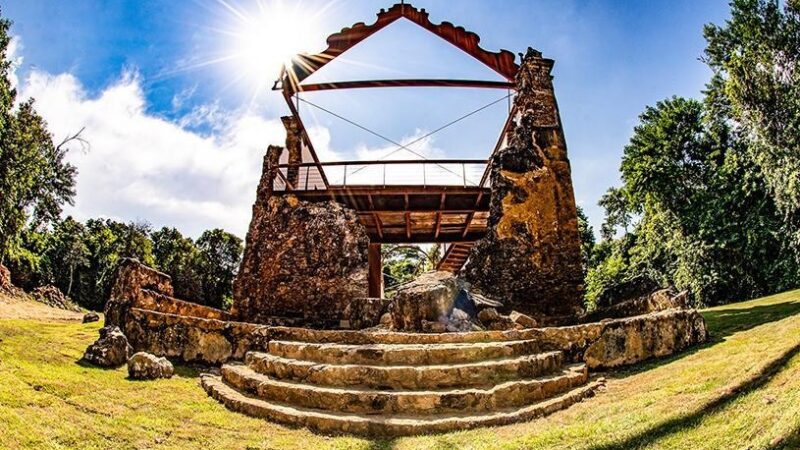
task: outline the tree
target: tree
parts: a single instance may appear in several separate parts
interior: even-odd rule
[[[628,234],[628,228],[632,222],[632,213],[627,195],[623,189],[615,188],[612,187],[602,196],[598,203],[605,211],[605,219],[601,227],[601,237],[608,240],[613,239],[616,233],[618,228],[622,228],[624,234]]]
[[[164,227],[150,235],[153,242],[153,256],[157,268],[171,276],[175,297],[195,302],[203,297],[202,281],[198,272],[198,263],[200,259],[200,253],[192,240],[183,236],[176,228]]]
[[[578,205],[577,209],[578,225],[579,234],[581,239],[581,249],[584,274],[585,275],[590,265],[592,252],[595,245],[595,238],[593,229],[589,223],[588,218],[582,208]]]
[[[747,152],[760,170],[778,209],[786,216],[785,232],[793,234],[793,246],[800,249],[800,0],[788,0],[783,8],[778,0],[733,0],[731,4],[731,18],[723,26],[707,25],[704,31],[708,44],[705,53],[705,60],[714,72],[718,91],[723,93],[729,103],[730,118],[741,131],[740,136],[747,141]]]
[[[20,243],[19,239],[27,223],[31,220],[34,227],[48,224],[58,220],[64,203],[72,204],[75,193],[76,168],[64,161],[70,138],[58,145],[54,145],[51,135],[48,131],[46,122],[35,112],[33,100],[25,101],[15,109],[16,91],[11,86],[9,76],[11,62],[6,58],[10,40],[8,33],[10,21],[0,17],[0,194],[0,263],[5,262]]]
[[[79,284],[73,297],[80,305],[92,309],[102,309],[104,304],[114,270],[120,257],[129,257],[136,258],[148,265],[153,265],[153,245],[148,235],[149,225],[132,223],[127,224],[107,219],[89,219],[85,226],[84,241],[89,252],[88,265],[82,272]]]
[[[747,156],[747,150],[726,118],[726,100],[712,78],[705,102],[673,97],[646,108],[630,142],[625,148],[621,166],[623,185],[619,190],[612,190],[602,199],[607,211],[606,224],[619,224],[620,210],[636,211],[640,216],[633,233],[611,242],[613,233],[604,233],[603,251],[607,254],[587,276],[587,299],[600,292],[604,286],[622,281],[636,274],[644,273],[664,283],[690,290],[699,302],[714,303],[749,297],[794,286],[798,269],[781,230],[783,222],[762,182],[759,169]]]
[[[56,224],[50,238],[48,247],[45,253],[48,265],[49,278],[58,288],[68,296],[72,296],[72,291],[75,280],[80,274],[76,272],[88,267],[90,252],[85,243],[85,227],[71,217],[68,217]]]
[[[232,297],[232,285],[241,260],[243,250],[242,239],[221,229],[206,230],[196,242],[199,253],[199,259],[198,268],[202,285],[203,297],[203,302],[208,305],[220,308],[227,308],[230,304]]]

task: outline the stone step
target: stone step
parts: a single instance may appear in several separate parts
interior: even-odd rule
[[[307,427],[315,431],[330,434],[339,434],[343,433],[379,436],[400,436],[442,432],[487,426],[496,426],[534,419],[568,407],[592,395],[603,384],[599,381],[592,382],[569,391],[559,396],[519,408],[508,408],[481,414],[447,414],[419,416],[415,415],[364,415],[335,412],[331,413],[313,409],[296,407],[285,404],[250,397],[225,384],[219,376],[209,375],[201,375],[201,384],[210,396],[223,403],[228,409],[254,417],[266,419],[288,425]]]
[[[563,354],[558,351],[524,356],[461,364],[417,366],[403,365],[384,366],[366,365],[346,365],[326,364],[286,358],[259,352],[249,352],[245,358],[247,365],[257,372],[282,380],[293,380],[321,386],[359,386],[376,389],[413,390],[455,387],[488,386],[504,381],[523,378],[532,378],[553,373],[562,366]]]
[[[276,380],[256,372],[244,365],[224,365],[220,373],[225,383],[239,391],[260,399],[320,410],[349,413],[394,415],[399,414],[433,414],[467,412],[487,412],[501,408],[520,407],[557,395],[586,383],[588,379],[588,372],[584,364],[575,364],[555,374],[532,379],[515,380],[502,383],[487,389],[474,388],[442,390],[408,391],[384,391],[359,388],[339,388],[315,386],[302,382]]]
[[[465,363],[535,354],[541,351],[536,341],[531,340],[479,343],[431,344],[383,344],[351,345],[308,343],[289,341],[273,341],[269,342],[269,353],[279,357],[330,364],[397,365],[433,365]]]
[[[333,343],[353,345],[376,344],[437,344],[460,343],[472,343],[525,340],[537,338],[542,333],[537,329],[494,331],[456,332],[440,333],[424,333],[377,331],[333,330],[322,330],[292,327],[271,327],[270,332],[272,340],[305,342],[310,343]]]

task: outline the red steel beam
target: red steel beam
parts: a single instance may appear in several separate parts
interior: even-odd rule
[[[302,85],[298,86],[298,92],[307,92],[342,89],[408,87],[444,87],[469,88],[512,89],[516,87],[514,83],[506,81],[472,80],[448,79],[386,79],[382,80],[371,80],[349,81],[331,82]]]

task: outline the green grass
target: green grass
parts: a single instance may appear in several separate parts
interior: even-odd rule
[[[609,380],[606,391],[568,409],[536,421],[502,427],[394,440],[371,440],[352,437],[326,437],[301,429],[292,429],[233,413],[207,396],[199,386],[196,369],[178,366],[176,376],[169,380],[138,382],[127,380],[125,369],[105,370],[78,363],[84,348],[96,338],[99,325],[0,319],[0,448],[106,448],[299,449],[312,450],[332,448],[375,449],[406,448],[575,449],[652,448],[673,449],[740,449],[800,448],[800,290],[703,311],[713,336],[711,343],[669,358],[606,374]]]

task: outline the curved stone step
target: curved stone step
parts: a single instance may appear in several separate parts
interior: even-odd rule
[[[519,408],[510,408],[482,414],[446,414],[431,416],[397,415],[392,416],[378,415],[363,415],[343,413],[329,413],[313,409],[294,407],[285,404],[258,399],[247,396],[225,384],[220,377],[212,375],[201,375],[201,384],[208,393],[231,410],[253,416],[293,426],[307,427],[319,432],[331,434],[347,433],[352,434],[386,436],[397,436],[441,432],[487,426],[495,426],[533,419],[558,411],[593,395],[596,389],[603,385],[600,381],[592,382],[556,397]]]
[[[429,333],[378,331],[348,330],[323,330],[294,327],[278,327],[270,327],[270,335],[272,340],[305,342],[310,343],[333,343],[353,345],[378,344],[435,344],[458,343],[472,343],[525,340],[538,338],[541,333],[538,329],[508,330],[502,331],[488,331]]]
[[[532,378],[552,373],[562,366],[563,353],[556,351],[518,357],[461,364],[417,366],[400,365],[392,366],[322,364],[309,361],[290,359],[259,352],[249,352],[246,356],[246,364],[257,372],[282,380],[293,380],[321,386],[360,386],[377,389],[407,389],[411,390],[492,385],[502,381],[523,378]]]
[[[409,391],[385,391],[357,388],[321,387],[298,382],[277,380],[258,373],[243,365],[227,365],[222,367],[221,374],[225,383],[241,392],[261,399],[314,409],[336,412],[391,415],[400,414],[433,414],[467,412],[487,412],[501,408],[519,407],[555,396],[586,383],[588,379],[588,372],[585,364],[575,364],[555,374],[532,379],[515,380],[502,383],[487,389],[473,388],[445,390]]]
[[[307,343],[292,341],[273,341],[269,343],[269,354],[285,358],[331,364],[398,365],[433,365],[466,363],[494,359],[515,357],[538,353],[541,349],[535,340],[504,341],[483,343],[420,344],[378,344],[356,345]]]

